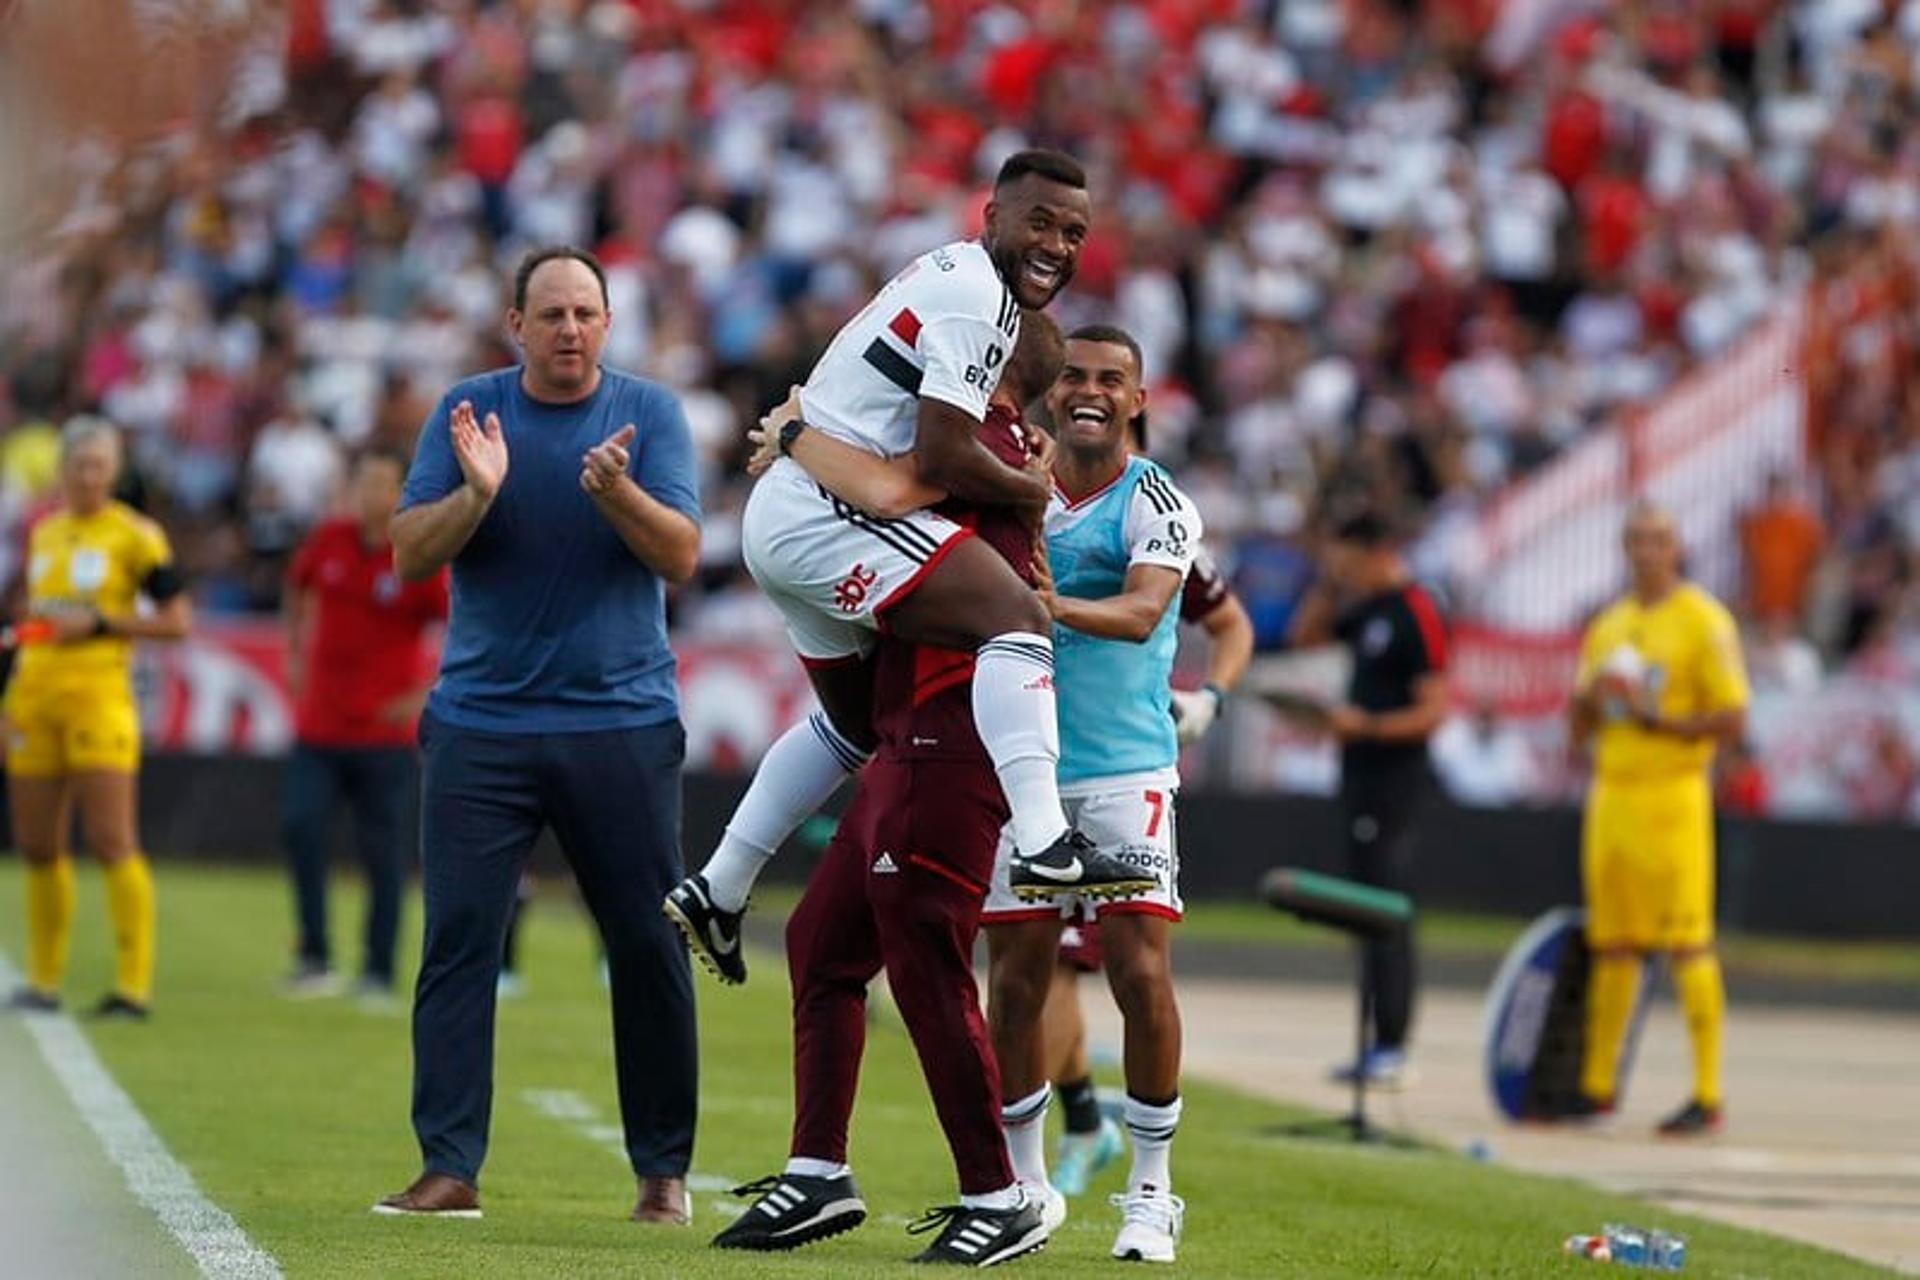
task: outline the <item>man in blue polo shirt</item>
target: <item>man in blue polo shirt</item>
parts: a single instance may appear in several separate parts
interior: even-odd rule
[[[699,518],[690,435],[679,403],[664,387],[599,367],[610,319],[604,271],[588,252],[559,246],[530,252],[517,270],[508,325],[524,353],[524,364],[465,380],[447,393],[424,428],[391,533],[398,573],[413,580],[452,564],[451,615],[441,670],[421,720],[425,934],[413,1014],[414,1076],[412,1116],[425,1171],[407,1190],[380,1201],[376,1213],[479,1217],[477,1182],[488,1139],[496,988],[505,929],[526,855],[542,827],[552,825],[603,936],[610,970],[617,1075],[628,1154],[641,1188],[634,1219],[685,1224],[691,1210],[685,1186],[696,1116],[696,1035],[687,953],[658,904],[680,877],[680,773],[685,747],[664,613],[665,583],[686,581],[697,566]]]

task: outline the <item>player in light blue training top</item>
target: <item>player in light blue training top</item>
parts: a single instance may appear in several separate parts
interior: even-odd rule
[[[1122,329],[1093,325],[1069,335],[1064,370],[1046,398],[1060,440],[1055,466],[1056,495],[1046,515],[1045,544],[1051,576],[1040,585],[1053,617],[1061,744],[1059,789],[1074,823],[1099,849],[1151,877],[1157,887],[1142,896],[1096,903],[1074,894],[1036,895],[1034,885],[1010,873],[1011,847],[1004,839],[984,912],[992,956],[991,1019],[1005,1102],[1003,1120],[1017,1177],[1045,1188],[1044,1117],[1048,1102],[1040,1021],[1064,924],[1099,914],[1110,986],[1126,1023],[1124,1116],[1135,1152],[1114,1257],[1171,1262],[1185,1205],[1170,1187],[1169,1149],[1179,1118],[1180,1023],[1169,969],[1170,924],[1181,917],[1174,819],[1178,748],[1169,692],[1181,588],[1202,534],[1198,513],[1159,465],[1131,453],[1127,424],[1145,410],[1139,347]]]

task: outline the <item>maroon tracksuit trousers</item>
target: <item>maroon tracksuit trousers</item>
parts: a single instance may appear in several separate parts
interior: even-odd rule
[[[984,760],[894,759],[883,749],[860,774],[858,792],[786,929],[787,952],[793,991],[796,1113],[791,1155],[843,1163],[865,1036],[867,987],[882,968],[916,1050],[957,1169],[962,1194],[998,1191],[1014,1182],[1000,1123],[1000,1083],[974,981],[971,954],[1005,808],[996,776]]]

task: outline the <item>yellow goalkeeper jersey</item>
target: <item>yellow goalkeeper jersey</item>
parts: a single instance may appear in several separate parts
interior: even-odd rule
[[[1629,593],[1607,608],[1591,623],[1583,639],[1577,683],[1582,690],[1607,671],[1627,677],[1664,717],[1689,717],[1745,707],[1749,697],[1736,624],[1727,609],[1706,590],[1685,581],[1660,601],[1648,606]],[[1699,774],[1710,765],[1716,744],[1710,739],[1685,739],[1648,732],[1632,721],[1624,707],[1608,707],[1594,743],[1595,773],[1601,777],[1648,779]]]

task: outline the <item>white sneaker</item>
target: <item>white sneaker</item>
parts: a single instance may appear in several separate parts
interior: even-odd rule
[[[1068,1217],[1068,1207],[1066,1197],[1050,1183],[1021,1182],[1028,1197],[1041,1206],[1043,1226],[1049,1236],[1058,1231]]]
[[[346,990],[346,981],[343,975],[328,967],[316,964],[302,963],[281,983],[282,995],[295,1000],[310,1000],[337,997]]]
[[[1175,1245],[1181,1232],[1185,1203],[1180,1196],[1147,1188],[1110,1196],[1110,1202],[1121,1209],[1123,1221],[1112,1250],[1112,1257],[1125,1260],[1170,1263],[1175,1260]]]

